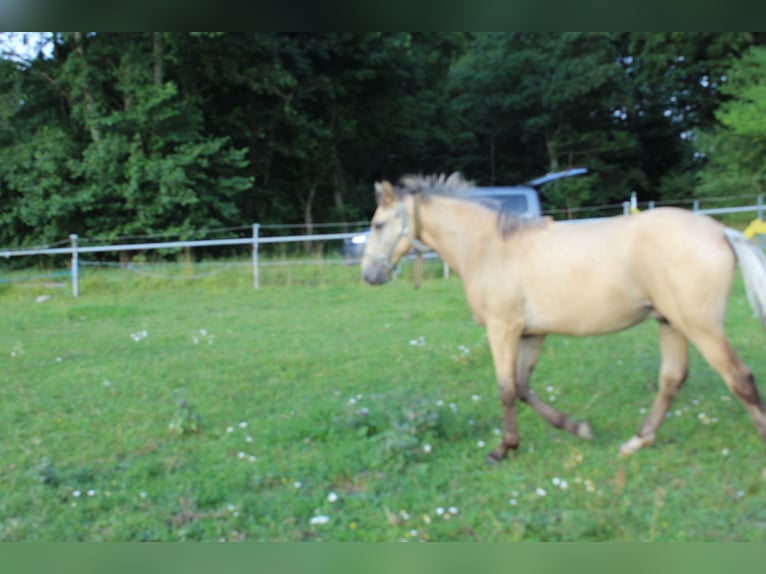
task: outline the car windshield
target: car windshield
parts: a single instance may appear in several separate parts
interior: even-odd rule
[[[500,194],[494,195],[482,195],[477,198],[478,203],[494,210],[504,210],[512,213],[523,214],[527,212],[529,207],[527,197],[523,194],[516,193],[505,195]]]
[[[528,204],[526,196],[522,195],[511,195],[500,198],[503,210],[515,213],[522,213],[526,212],[528,208]]]

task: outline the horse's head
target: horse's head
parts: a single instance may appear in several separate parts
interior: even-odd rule
[[[410,232],[406,207],[403,201],[398,198],[391,183],[387,181],[375,182],[375,193],[378,206],[372,218],[370,234],[362,259],[362,275],[365,281],[373,285],[380,285],[387,282],[400,259],[409,252],[413,244]]]

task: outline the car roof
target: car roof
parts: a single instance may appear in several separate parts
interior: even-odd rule
[[[494,186],[490,187],[477,187],[465,192],[469,195],[507,195],[511,193],[523,194],[524,195],[536,194],[536,191],[532,187],[526,186]]]

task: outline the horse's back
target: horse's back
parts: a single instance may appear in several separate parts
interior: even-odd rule
[[[598,334],[623,329],[654,315],[679,323],[692,321],[695,314],[711,314],[717,318],[722,317],[733,273],[734,256],[725,239],[723,226],[708,217],[675,208],[660,208],[638,214],[579,224],[558,223],[546,229],[532,230],[527,240],[520,242],[516,255],[523,260],[519,275],[531,332],[561,332],[571,334]]]

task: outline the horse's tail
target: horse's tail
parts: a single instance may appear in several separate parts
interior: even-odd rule
[[[760,248],[754,243],[749,240],[740,232],[728,227],[725,231],[725,235],[737,258],[742,274],[748,300],[754,312],[760,319],[766,329],[766,257]]]

